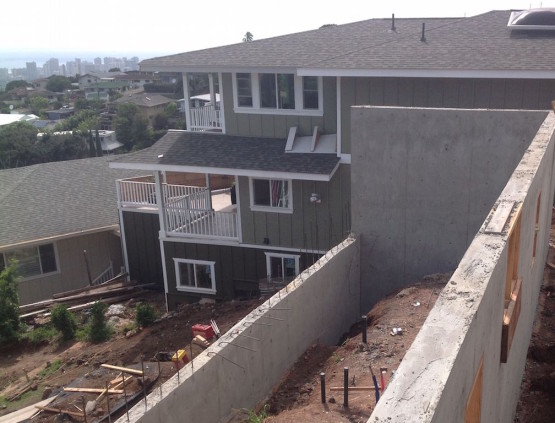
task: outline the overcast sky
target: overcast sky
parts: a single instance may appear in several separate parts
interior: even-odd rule
[[[287,0],[270,1],[256,0],[215,0],[207,1],[175,0],[145,1],[113,0],[78,1],[60,0],[27,0],[22,2],[11,0],[2,2],[2,41],[0,45],[0,57],[8,51],[81,52],[116,52],[138,54],[142,59],[157,54],[170,54],[239,42],[248,30],[258,39],[317,28],[324,24],[340,24],[372,18],[388,18],[393,12],[397,18],[416,17],[448,17],[471,16],[491,10],[510,9],[520,9],[532,7],[555,7],[555,0],[534,1],[508,0],[418,1],[414,0],[366,1],[361,0],[319,1]]]

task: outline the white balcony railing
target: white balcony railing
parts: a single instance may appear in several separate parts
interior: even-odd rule
[[[211,209],[210,197],[211,193],[208,188],[191,186],[163,184],[163,191],[165,207],[166,227],[168,235],[213,238],[239,239],[237,219],[236,211],[215,211]],[[123,180],[117,180],[118,199],[121,208],[145,208],[149,210],[158,209],[155,192],[155,185],[151,182],[147,182]]]
[[[188,235],[197,237],[238,239],[237,213],[233,212],[224,212],[208,210],[190,209],[172,206],[168,206],[166,209],[167,229],[170,234],[183,235]]]
[[[210,199],[210,193],[208,189],[204,187],[189,186],[181,185],[163,184],[164,202],[168,205],[175,205],[179,207],[202,209],[209,209]],[[132,181],[126,180],[117,180],[118,198],[120,205],[124,207],[142,207],[146,206],[157,207],[157,203],[155,191],[155,184],[152,182]]]
[[[206,105],[204,106],[190,109],[191,126],[190,130],[195,131],[203,131],[217,129],[222,129],[221,118],[221,111],[217,108],[212,105]]]

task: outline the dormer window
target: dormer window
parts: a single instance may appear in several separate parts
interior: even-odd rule
[[[322,93],[323,89],[321,77],[311,76],[298,77],[293,73],[237,73],[233,75],[234,109],[236,113],[283,114],[322,115],[323,109]]]

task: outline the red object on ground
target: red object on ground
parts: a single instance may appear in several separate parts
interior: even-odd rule
[[[193,336],[200,335],[206,339],[207,340],[212,339],[214,336],[214,331],[211,325],[196,324],[192,326]]]

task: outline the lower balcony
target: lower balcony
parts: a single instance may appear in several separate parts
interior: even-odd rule
[[[211,190],[206,187],[162,183],[162,190],[164,207],[163,214],[166,225],[166,235],[170,236],[214,239],[239,240],[237,206],[232,204],[230,189]],[[159,213],[159,206],[156,196],[155,184],[150,177],[117,180],[118,205],[122,210],[131,209],[148,213]]]

